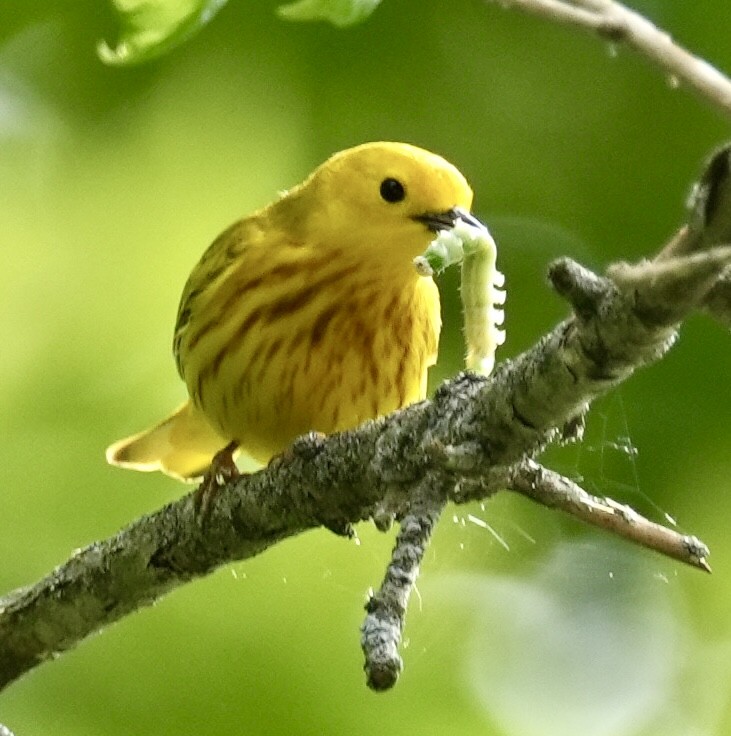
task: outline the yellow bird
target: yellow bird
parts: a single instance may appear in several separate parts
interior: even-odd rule
[[[312,430],[329,433],[347,429],[426,397],[427,368],[435,362],[441,323],[439,293],[431,277],[418,274],[413,262],[440,230],[449,229],[458,217],[468,217],[473,194],[463,175],[442,157],[404,143],[373,142],[334,154],[303,182],[267,206],[224,231],[203,254],[184,287],[175,326],[173,353],[191,399],[159,425],[109,446],[106,459],[112,464],[144,471],[160,470],[179,479],[203,476],[218,452],[240,451],[265,464],[298,436]]]

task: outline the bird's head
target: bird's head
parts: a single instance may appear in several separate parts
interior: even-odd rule
[[[463,176],[455,167],[440,156],[407,144],[374,141],[337,153],[325,162],[299,187],[290,193],[298,202],[298,211],[305,213],[302,224],[307,229],[307,240],[316,241],[318,248],[344,248],[368,259],[392,267],[401,265],[411,270],[413,258],[421,253],[439,230],[450,228],[458,217],[468,218],[473,195],[470,187]]]

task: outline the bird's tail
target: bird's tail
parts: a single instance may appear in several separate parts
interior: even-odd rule
[[[191,403],[187,402],[159,424],[142,432],[115,442],[106,450],[106,460],[113,465],[148,472],[158,470],[178,479],[189,480],[202,476],[209,466],[214,454],[227,444],[227,440],[218,435],[205,418]]]

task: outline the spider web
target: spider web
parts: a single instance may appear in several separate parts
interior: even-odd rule
[[[661,518],[666,523],[676,527],[676,520],[643,490],[641,482],[640,461],[640,451],[632,440],[627,411],[621,389],[617,389],[612,395],[597,402],[587,416],[583,441],[558,450],[556,461],[548,464],[576,482],[588,492],[598,496],[608,496],[631,505],[637,510],[655,518]]]
[[[641,455],[632,438],[629,415],[621,389],[597,401],[587,415],[584,436],[581,441],[561,447],[551,447],[539,458],[543,464],[572,479],[588,492],[599,497],[609,497],[621,503],[626,503],[641,514],[671,526],[677,526],[675,518],[643,489],[641,474]],[[460,530],[452,547],[440,545],[436,568],[459,567],[460,553],[485,547],[485,562],[506,553],[517,552],[521,558],[527,553],[530,558],[553,542],[558,542],[563,535],[559,528],[542,520],[514,503],[512,498],[505,505],[501,495],[487,502],[449,507],[443,521]],[[539,509],[534,513],[545,514],[546,509]],[[427,558],[437,556],[432,552]]]

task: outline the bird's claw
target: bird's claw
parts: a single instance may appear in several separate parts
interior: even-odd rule
[[[203,524],[209,515],[214,499],[222,487],[240,476],[240,472],[233,458],[233,453],[238,447],[238,442],[232,442],[214,455],[209,468],[206,472],[200,485],[193,494],[193,500],[195,513],[199,523]]]

